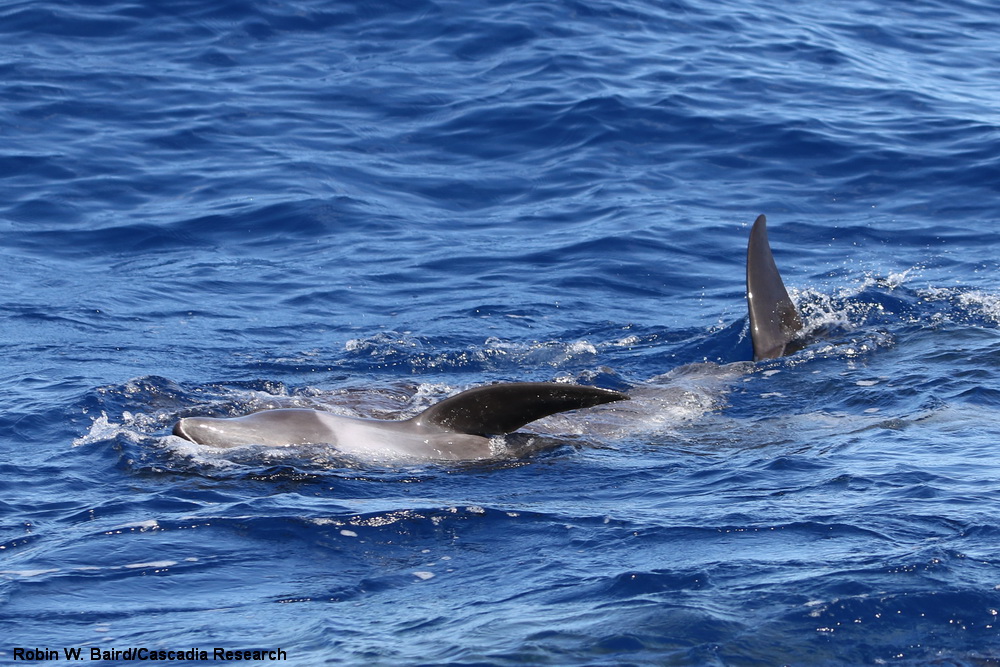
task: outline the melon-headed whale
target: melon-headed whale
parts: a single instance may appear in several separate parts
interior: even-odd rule
[[[196,443],[218,447],[249,445],[281,446],[307,444],[330,444],[343,454],[393,459],[470,460],[489,458],[492,454],[489,437],[511,433],[528,423],[552,414],[628,399],[620,392],[582,385],[538,382],[534,383],[505,383],[476,387],[447,398],[410,419],[395,421],[353,418],[311,409],[272,409],[234,418],[191,417],[182,419],[174,426],[173,434]]]
[[[249,445],[280,446],[314,444],[332,445],[342,453],[366,458],[436,460],[477,460],[493,456],[489,436],[509,434],[531,422],[550,415],[628,399],[627,394],[595,387],[562,383],[533,382],[492,384],[469,389],[435,404],[415,417],[394,421],[354,418],[311,409],[270,409],[235,418],[188,417],[176,422],[172,434],[196,443],[221,448]],[[754,361],[775,358],[794,351],[802,324],[778,272],[768,243],[765,216],[760,214],[752,228],[747,250],[746,289]]]

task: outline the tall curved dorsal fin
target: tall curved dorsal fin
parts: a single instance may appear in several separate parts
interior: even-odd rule
[[[786,346],[802,328],[802,322],[789,296],[778,271],[768,242],[765,216],[760,214],[753,225],[750,235],[747,253],[747,297],[754,361],[779,357],[786,353]]]
[[[486,436],[510,433],[530,422],[552,414],[628,399],[627,395],[618,392],[582,385],[537,382],[539,383],[504,383],[473,388],[441,401],[410,420],[416,424],[424,426],[434,426],[453,432]]]

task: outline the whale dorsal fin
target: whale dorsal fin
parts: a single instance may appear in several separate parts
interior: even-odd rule
[[[747,297],[754,361],[779,357],[786,353],[788,344],[802,328],[802,322],[789,296],[778,271],[768,242],[765,215],[759,215],[750,232],[747,255]]]
[[[452,432],[486,436],[510,433],[531,422],[546,416],[570,410],[585,408],[629,398],[625,394],[589,386],[558,383],[541,383],[507,383],[490,385],[473,388],[448,398],[432,406],[409,421],[424,427],[433,426]]]

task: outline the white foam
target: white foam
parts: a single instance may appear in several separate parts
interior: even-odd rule
[[[50,569],[39,569],[17,570],[0,570],[0,575],[12,575],[25,578],[30,578],[52,573],[60,572],[61,568],[52,568]]]
[[[1000,296],[978,290],[963,292],[958,296],[958,303],[970,311],[980,315],[995,324],[1000,324]]]
[[[178,564],[176,561],[166,560],[161,561],[155,561],[127,564],[123,566],[126,569],[153,568],[158,569],[171,567]]]
[[[77,447],[111,439],[124,432],[124,430],[121,425],[111,423],[105,411],[93,420],[87,433],[73,440],[72,446]]]
[[[631,335],[620,339],[616,341],[612,341],[611,345],[618,347],[631,347],[639,343],[641,339],[635,335]]]

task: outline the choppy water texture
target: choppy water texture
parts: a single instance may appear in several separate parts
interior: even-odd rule
[[[1000,278],[996,229],[1000,157],[1000,11],[994,2],[948,0],[772,3],[757,0],[610,2],[43,2],[0,2],[0,368],[0,656],[18,647],[283,648],[294,664],[1000,665],[1000,463]],[[346,460],[327,448],[210,450],[167,435],[177,417],[300,405],[386,418],[407,415],[462,388],[493,381],[556,379],[633,389],[627,409],[561,415],[534,428],[547,451],[480,464],[390,466]],[[791,358],[750,364],[742,281],[748,222],[766,212],[778,264],[817,341]]]

